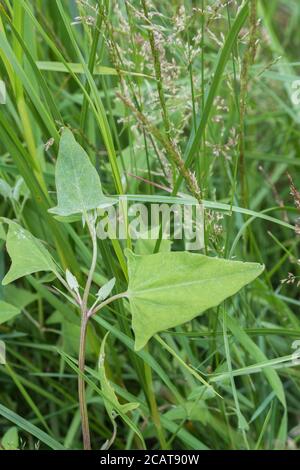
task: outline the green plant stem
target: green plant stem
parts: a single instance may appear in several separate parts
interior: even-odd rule
[[[88,216],[86,216],[86,222],[91,236],[93,249],[92,260],[81,304],[81,318],[80,341],[78,365],[81,373],[78,377],[78,391],[80,411],[81,416],[82,432],[84,448],[86,450],[91,450],[90,433],[87,406],[86,402],[84,378],[86,347],[86,340],[88,321],[89,320],[87,304],[93,277],[95,271],[97,259],[97,241],[95,227],[90,221]]]
[[[185,163],[180,154],[165,135],[161,133],[157,127],[151,123],[143,113],[136,109],[133,103],[127,98],[123,96],[118,93],[116,94],[123,102],[135,115],[139,122],[147,131],[151,135],[156,138],[156,139],[165,149],[169,157],[178,169],[179,172],[184,179],[191,193],[200,204],[202,204],[201,192],[197,182],[192,173],[186,168]]]
[[[100,36],[100,32],[103,18],[99,13],[97,19],[97,23],[95,29],[94,38],[91,47],[91,51],[88,63],[88,67],[92,76],[93,76],[94,68],[97,56],[97,48]],[[83,99],[83,104],[80,119],[80,128],[83,135],[84,135],[87,117],[89,103],[87,99],[86,94]],[[90,86],[88,82],[86,84],[86,90],[88,94],[90,91]],[[82,143],[83,145],[83,139],[81,139]],[[98,4],[100,5],[100,1]]]
[[[85,313],[86,315],[88,298],[96,266],[97,260],[97,255],[98,251],[97,246],[97,239],[96,234],[95,227],[91,225],[91,222],[86,217],[86,221],[88,226],[92,241],[93,248],[92,253],[92,260],[91,265],[88,276],[83,296],[81,309],[83,316]]]
[[[127,296],[127,292],[124,292],[117,294],[107,299],[100,304],[96,307],[94,309],[94,306],[89,310],[88,315],[89,318],[95,314],[107,305],[116,300],[123,298]]]
[[[149,18],[148,9],[146,0],[142,0],[142,5],[144,12],[145,17],[149,25],[148,31],[149,39],[154,65],[155,76],[156,78],[157,90],[161,107],[162,118],[163,120],[165,131],[169,140],[170,140],[170,127],[171,129],[165,98],[162,82],[161,66],[158,48],[156,46],[155,37],[153,31],[151,22]]]
[[[239,149],[240,155],[239,159],[240,175],[243,206],[248,208],[248,191],[246,174],[245,155],[245,126],[246,104],[249,81],[249,70],[254,61],[256,52],[257,22],[257,0],[251,0],[250,5],[250,23],[249,40],[242,64],[240,83],[241,83],[240,100],[240,130]]]
[[[81,419],[83,442],[85,450],[91,450],[90,432],[85,390],[84,372],[85,368],[86,344],[87,329],[90,316],[92,315],[111,302],[119,298],[124,297],[126,293],[118,294],[102,302],[98,307],[94,308],[94,305],[88,310],[88,299],[95,270],[97,261],[97,256],[98,252],[97,245],[97,240],[95,226],[91,221],[87,215],[86,217],[86,222],[91,236],[93,249],[91,266],[89,272],[81,304],[80,303],[81,311],[81,318],[80,341],[78,364],[81,373],[78,377],[78,393]]]
[[[226,64],[239,33],[248,15],[248,4],[249,0],[246,1],[239,12],[226,39],[216,67],[213,79],[206,99],[204,108],[196,133],[192,132],[189,141],[187,145],[184,157],[185,163],[185,170],[189,169],[193,162],[195,153],[199,147],[199,143],[204,140],[205,130],[208,123],[210,114],[213,107],[213,103],[218,91]],[[174,196],[178,193],[181,183],[184,177],[184,173],[180,172],[172,194]]]
[[[156,44],[155,36],[152,28],[152,24],[149,17],[148,9],[146,0],[142,0],[142,4],[144,12],[145,17],[149,25],[148,33],[154,66],[155,75],[156,79],[157,91],[161,108],[161,113],[164,127],[167,139],[172,146],[171,124],[168,112],[163,86],[163,81],[161,65],[160,56],[159,50]],[[173,173],[173,182],[176,183],[176,174],[175,170],[176,166],[173,160],[171,160],[171,164]]]
[[[85,384],[83,375],[85,370],[85,362],[86,342],[86,338],[88,322],[88,318],[86,314],[82,316],[81,324],[80,337],[79,358],[78,363],[79,369],[81,373],[78,377],[78,391],[80,411],[82,428],[82,432],[84,448],[86,450],[91,450],[90,432],[89,425],[88,413],[87,409],[85,389]]]
[[[158,407],[157,404],[153,387],[152,371],[150,366],[145,362],[144,365],[145,376],[147,389],[147,398],[149,403],[152,419],[157,432],[157,434],[162,450],[168,450],[170,449],[169,445],[166,440],[163,429],[161,425]]]
[[[89,310],[82,310],[82,314],[80,334],[80,342],[78,364],[79,369],[81,373],[78,377],[78,391],[80,411],[81,419],[83,442],[85,450],[91,450],[90,434],[88,414],[86,402],[85,386],[84,375],[85,367],[86,345],[86,340],[88,323],[89,319],[93,314],[97,312],[105,306],[117,299],[124,297],[127,293],[122,293],[111,297],[105,301],[101,303],[98,307],[93,309],[93,307]],[[93,268],[93,261],[92,266]]]

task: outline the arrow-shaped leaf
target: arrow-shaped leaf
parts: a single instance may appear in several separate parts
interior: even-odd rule
[[[129,300],[132,314],[132,325],[135,335],[135,350],[141,349],[153,335],[160,331],[174,327],[191,320],[208,309],[216,306],[224,300],[237,292],[244,286],[252,281],[263,272],[264,266],[256,263],[247,263],[216,258],[185,252],[171,252],[140,256],[127,250],[129,281],[127,296]]]
[[[101,207],[107,207],[117,202],[110,198],[105,197],[103,193],[99,176],[97,172],[84,149],[77,143],[72,133],[69,129],[65,129],[62,134],[56,166],[55,178],[56,184],[58,205],[48,211],[52,213],[61,216],[68,216],[80,213],[86,213],[91,210]]]
[[[50,254],[39,239],[35,238],[33,235],[18,224],[8,219],[2,218],[3,221],[9,224],[9,227],[6,240],[7,251],[11,258],[12,262],[11,267],[1,283],[4,285],[8,284],[19,278],[32,273],[42,271],[51,271],[55,273],[57,270],[56,266]]]

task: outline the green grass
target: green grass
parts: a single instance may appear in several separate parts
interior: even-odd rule
[[[47,212],[56,202],[54,175],[61,127],[68,125],[100,174],[104,194],[118,197],[127,193],[132,200],[147,203],[205,201],[205,250],[206,255],[264,263],[264,275],[236,296],[197,319],[155,336],[142,351],[135,351],[127,303],[121,300],[108,305],[92,319],[87,341],[87,366],[84,374],[93,449],[98,449],[113,437],[113,426],[107,413],[97,369],[101,341],[109,330],[106,348],[106,371],[121,404],[135,401],[141,406],[119,419],[112,449],[284,449],[299,448],[300,369],[293,359],[293,341],[300,339],[299,235],[295,232],[300,203],[291,193],[288,172],[300,192],[299,164],[300,106],[292,102],[292,83],[300,75],[298,62],[300,8],[298,0],[256,0],[230,2],[206,0],[192,2],[174,1],[147,2],[48,0],[0,0],[0,79],[6,83],[7,101],[0,108],[0,215],[15,220],[44,242],[63,268],[68,268],[83,285],[92,260],[92,246],[81,221],[62,223]],[[19,306],[23,313],[0,327],[0,339],[6,343],[8,364],[0,366],[0,440],[13,425],[18,428],[20,449],[81,449],[82,443],[77,392],[79,332],[79,313],[53,286],[59,287],[55,280],[48,282],[46,274],[39,272],[0,289],[0,299]],[[135,244],[129,238],[124,241],[98,241],[98,253],[93,290],[100,287],[115,276],[117,293],[127,289],[127,268],[123,250]],[[9,268],[3,231],[0,231],[2,279]],[[175,240],[172,248],[183,251],[183,245]],[[255,5],[260,23],[252,21]],[[208,382],[218,394],[213,394],[202,381]]]

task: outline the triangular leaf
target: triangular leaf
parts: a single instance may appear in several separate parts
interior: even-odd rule
[[[85,151],[76,141],[72,133],[69,129],[65,129],[62,134],[56,166],[55,177],[56,184],[58,205],[48,211],[61,216],[68,216],[80,213],[85,213],[96,208],[109,206],[117,202],[110,198],[105,197],[102,191],[100,179],[98,174]]]
[[[40,240],[36,238],[29,232],[16,223],[8,219],[1,219],[10,225],[9,226],[6,242],[7,249],[12,261],[9,271],[3,279],[2,284],[5,285],[17,279],[26,275],[41,271],[51,271],[56,272],[56,266],[51,256]]]
[[[3,301],[0,301],[0,324],[10,320],[20,313],[20,309],[10,304]]]
[[[179,325],[191,320],[208,309],[216,306],[228,297],[233,295],[261,274],[264,268],[261,264],[253,263],[245,263],[241,262],[209,257],[202,255],[183,252],[160,253],[142,256],[134,254],[127,249],[129,281],[127,296],[129,300],[133,319],[132,324],[135,335],[135,350],[141,349],[153,335],[159,332]]]

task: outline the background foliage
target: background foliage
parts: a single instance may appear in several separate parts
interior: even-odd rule
[[[298,448],[299,437],[299,369],[292,360],[294,340],[300,339],[299,301],[299,230],[300,186],[299,133],[300,109],[293,99],[292,83],[298,78],[300,4],[295,0],[210,1],[150,1],[0,0],[0,74],[7,87],[7,103],[0,108],[0,214],[16,221],[46,243],[53,256],[81,282],[86,275],[91,261],[91,248],[80,221],[69,224],[58,222],[47,210],[55,205],[54,169],[62,126],[70,128],[100,174],[104,195],[138,194],[143,202],[190,195],[206,204],[205,254],[263,263],[266,267],[263,276],[239,295],[200,318],[155,337],[146,349],[136,352],[126,308],[122,302],[112,304],[93,320],[88,335],[88,396],[93,448],[100,448],[113,434],[110,410],[98,388],[107,380],[96,368],[102,339],[109,330],[106,342],[106,373],[121,403],[134,402],[141,405],[130,411],[130,419],[137,426],[148,448],[199,449],[246,449]],[[8,363],[0,366],[0,436],[3,448],[81,448],[76,362],[79,333],[79,318],[75,311],[55,289],[48,275],[35,274],[0,289],[0,339],[6,342]],[[115,276],[117,293],[126,287],[126,262],[121,244],[98,241],[99,253],[94,281],[98,288]],[[141,448],[142,441],[125,420],[118,419],[113,449]],[[1,278],[7,271],[9,261],[4,247],[5,231],[1,227]],[[2,324],[6,301],[23,312]],[[218,395],[202,384],[201,377],[212,384]],[[173,249],[184,249],[177,241]]]

